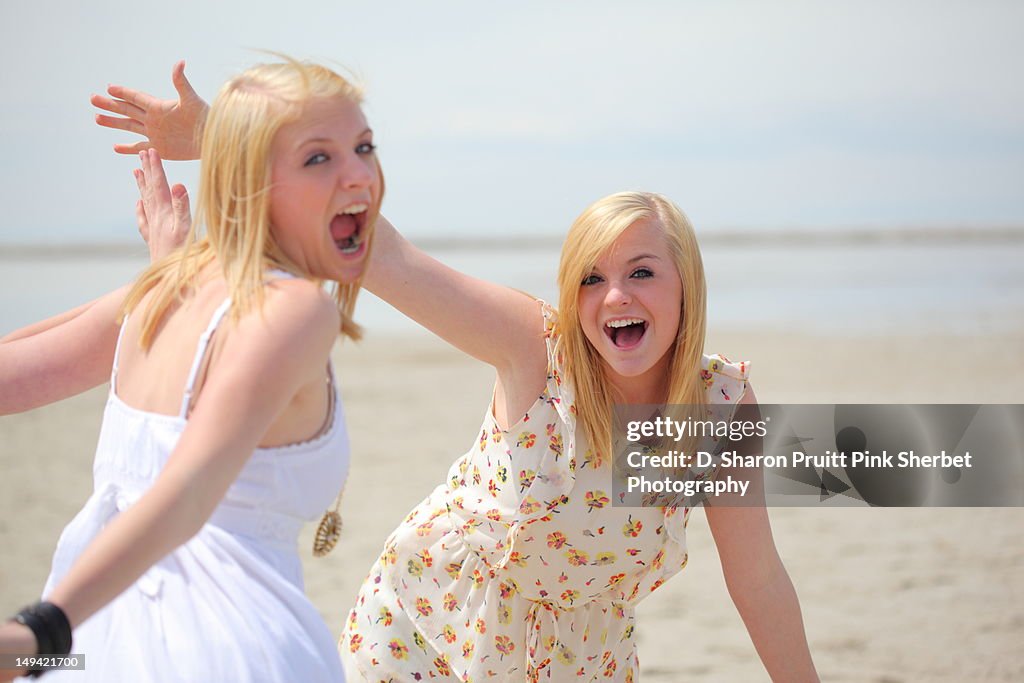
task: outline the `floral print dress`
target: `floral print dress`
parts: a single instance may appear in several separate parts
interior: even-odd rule
[[[689,508],[632,508],[612,506],[610,464],[601,462],[577,428],[572,388],[562,381],[560,360],[555,357],[555,312],[542,302],[549,366],[546,389],[519,422],[506,431],[498,427],[490,406],[475,444],[451,466],[447,482],[437,487],[393,532],[363,585],[347,621],[339,648],[368,681],[458,680],[473,683],[488,681],[636,681],[638,666],[634,634],[634,606],[687,564],[685,532]],[[709,403],[738,403],[746,388],[748,365],[705,355],[702,371]]]

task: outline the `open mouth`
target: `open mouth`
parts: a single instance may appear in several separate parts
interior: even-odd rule
[[[629,349],[637,346],[645,335],[648,325],[644,320],[637,318],[625,318],[607,321],[604,326],[604,330],[615,346],[621,349]]]
[[[362,244],[367,215],[368,205],[360,203],[348,206],[334,216],[330,223],[330,235],[340,252],[345,255],[352,255],[358,253]]]

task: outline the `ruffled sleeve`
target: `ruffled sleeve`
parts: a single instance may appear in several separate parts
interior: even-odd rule
[[[731,421],[735,416],[737,409],[749,386],[749,361],[733,362],[721,355],[703,355],[701,375],[705,388],[705,397],[710,419],[717,421]],[[728,442],[720,441],[719,448]]]
[[[721,355],[716,354],[708,356],[703,356],[701,375],[707,391],[706,400],[711,404],[737,404],[747,390],[750,363],[746,361],[734,362]]]
[[[749,362],[745,361],[734,362],[719,354],[703,356],[701,375],[705,385],[706,400],[711,418],[716,421],[732,421],[740,403],[749,388]],[[721,459],[716,457],[712,466],[702,473],[697,473],[700,478],[714,478],[720,469]],[[716,445],[716,453],[728,447],[730,442],[725,439],[719,439]]]

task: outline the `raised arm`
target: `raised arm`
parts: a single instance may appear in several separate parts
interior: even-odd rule
[[[518,395],[523,393],[527,408],[543,385],[547,360],[543,338],[543,325],[538,303],[525,294],[504,286],[471,277],[442,264],[410,243],[382,216],[377,221],[370,264],[363,283],[367,289],[412,319],[463,351],[497,368],[501,385],[510,392],[509,403],[519,406]],[[511,407],[512,414],[519,413],[518,407]]]
[[[213,512],[274,419],[287,407],[301,387],[314,383],[322,387],[329,353],[337,334],[339,322],[335,304],[321,288],[309,281],[289,281],[269,290],[262,312],[247,314],[225,338],[223,356],[212,367],[181,438],[156,482],[134,505],[111,521],[86,549],[46,599],[62,608],[75,628],[136,581],[153,564],[198,533]],[[26,627],[11,623],[0,626],[0,653],[14,653],[25,644]]]
[[[194,90],[184,74],[185,62],[180,60],[172,69],[172,81],[178,94],[178,100],[163,100],[133,89],[117,85],[110,85],[107,90],[110,97],[93,95],[90,101],[94,106],[118,116],[96,115],[96,123],[105,127],[131,132],[144,136],[146,140],[128,144],[116,144],[113,151],[123,154],[132,154],[147,149],[156,149],[165,160],[187,160],[199,158],[202,131],[209,108],[207,104]]]
[[[718,550],[727,587],[761,660],[773,681],[801,683],[819,681],[810,653],[796,592],[776,549],[765,504],[762,468],[735,468],[732,473],[738,479],[751,482],[743,501],[722,500],[719,504],[705,504],[705,512]],[[740,404],[746,406],[757,405],[752,392],[748,390]]]

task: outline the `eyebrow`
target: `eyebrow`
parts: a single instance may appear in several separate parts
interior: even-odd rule
[[[633,257],[628,260],[626,264],[632,264],[639,261],[646,259],[650,259],[659,261],[662,259],[658,256],[653,254],[644,253]],[[596,264],[590,269],[592,273],[597,273],[601,272],[597,269]]]
[[[641,254],[628,260],[627,263],[634,263],[641,260],[648,259],[661,260],[660,257],[653,254]]]
[[[332,138],[322,137],[316,137],[303,140],[295,147],[298,149],[310,144],[319,144],[332,142]],[[372,128],[367,128],[356,136],[356,137],[360,138],[368,134],[372,135],[373,133]]]

